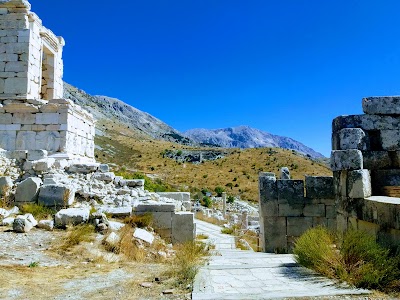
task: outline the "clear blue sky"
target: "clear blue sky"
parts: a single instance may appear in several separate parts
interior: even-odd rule
[[[328,156],[330,152],[331,120],[338,115],[362,113],[361,100],[364,96],[400,94],[400,0],[274,0],[141,0],[121,1],[59,0],[53,1],[31,0],[32,8],[42,19],[44,25],[65,38],[64,61],[65,65],[64,80],[92,94],[116,97],[157,117],[180,131],[195,128],[222,128],[232,126],[247,125],[276,134],[292,137]]]

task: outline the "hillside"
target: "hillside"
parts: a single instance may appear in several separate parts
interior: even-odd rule
[[[171,185],[176,189],[182,191],[189,191],[193,193],[205,188],[212,190],[217,186],[223,186],[229,194],[239,196],[243,199],[254,201],[258,201],[258,172],[274,172],[278,174],[281,167],[287,166],[291,169],[292,179],[304,179],[304,175],[331,175],[332,173],[324,164],[313,161],[293,151],[276,148],[238,149],[224,149],[227,155],[223,158],[196,164],[182,162],[171,159],[164,155],[166,150],[195,149],[200,148],[187,147],[174,143],[156,140],[137,139],[127,126],[104,120],[98,123],[100,135],[96,136],[96,152],[97,160],[104,162],[111,162],[119,166],[114,166],[113,171],[123,170],[140,171]]]
[[[195,143],[168,125],[150,115],[130,106],[119,100],[103,96],[92,96],[70,85],[65,84],[65,97],[69,98],[92,113],[97,120],[96,127],[95,149],[96,159],[100,162],[109,163],[115,172],[133,173],[137,171],[147,174],[158,181],[171,185],[175,190],[196,192],[204,188],[212,190],[217,186],[223,186],[229,194],[253,201],[258,201],[258,174],[262,171],[279,173],[280,167],[287,166],[291,169],[293,179],[303,179],[305,174],[312,175],[328,175],[332,173],[324,164],[308,158],[294,151],[275,148],[242,149],[236,148],[225,149],[221,148],[217,150],[226,153],[219,159],[194,164],[182,161],[173,156],[168,157],[165,153],[181,150],[189,150],[216,151],[215,147],[209,149],[202,147],[194,147]]]
[[[184,135],[201,144],[208,144],[215,145],[226,148],[250,148],[271,147],[275,147],[294,150],[314,158],[323,158],[324,156],[316,151],[293,139],[286,137],[275,135],[247,126],[240,126],[228,128],[211,130],[205,129],[194,129],[184,132]]]

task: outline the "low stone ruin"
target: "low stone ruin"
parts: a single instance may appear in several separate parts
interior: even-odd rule
[[[320,177],[306,176],[305,181],[299,180],[281,179],[277,180],[274,173],[261,173],[259,179],[260,199],[259,203],[261,236],[261,248],[266,252],[289,252],[293,247],[295,240],[303,234],[307,229],[321,225],[332,229],[336,229],[336,210],[332,177]],[[283,177],[287,179],[287,172],[283,172]]]
[[[375,236],[378,242],[396,247],[400,245],[400,96],[392,97],[372,97],[363,99],[362,106],[365,114],[337,117],[333,122],[331,165],[334,177],[306,177],[304,197],[304,185],[302,181],[296,180],[276,180],[275,175],[270,173],[261,173],[259,181],[260,191],[260,219],[263,250],[267,252],[290,251],[296,237],[300,236],[307,229],[318,225],[322,225],[341,233],[351,228],[365,231]]]
[[[400,97],[394,97],[372,97],[363,99],[362,106],[365,114],[348,116],[341,116],[333,120],[332,144],[333,148],[331,160],[335,183],[335,196],[338,203],[337,219],[339,232],[343,232],[349,228],[354,228],[367,231],[375,235],[378,240],[385,244],[400,245],[400,193],[396,192],[400,185]]]

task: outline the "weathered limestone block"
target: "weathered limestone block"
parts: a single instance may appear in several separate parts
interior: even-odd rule
[[[145,182],[145,180],[143,179],[124,179],[126,180],[121,180],[120,183],[121,186],[126,186],[135,188],[136,187],[143,187]]]
[[[371,196],[372,194],[371,182],[371,178],[369,170],[363,169],[365,170],[357,170],[348,172],[348,184],[347,182],[348,190],[348,196],[355,199],[362,198],[366,198]]]
[[[282,217],[298,217],[303,215],[304,204],[300,203],[296,204],[297,203],[294,203],[290,204],[279,204],[279,216]]]
[[[103,173],[106,173],[110,171],[109,165],[107,164],[100,164],[98,168],[99,171]]]
[[[175,205],[173,204],[159,203],[156,203],[152,204],[140,204],[135,207],[135,213],[155,212],[174,212],[175,210]]]
[[[44,131],[42,132],[38,132],[36,136],[36,149],[45,149],[50,152],[59,152],[61,147],[61,140],[60,133],[57,131]]]
[[[362,105],[364,113],[368,114],[377,115],[400,115],[400,96],[388,96],[386,97],[371,97],[363,98]]]
[[[339,131],[344,128],[360,128],[365,131],[388,130],[398,130],[400,127],[400,117],[395,116],[391,116],[371,115],[365,114],[367,115],[359,115],[341,116],[334,119],[332,125],[334,133]]]
[[[12,159],[16,159],[18,161],[22,161],[27,159],[27,151],[25,150],[17,150],[13,151],[8,151],[6,156]]]
[[[43,185],[40,189],[38,199],[38,203],[44,206],[49,207],[68,207],[72,205],[75,199],[75,190],[69,186],[53,184],[54,185]]]
[[[52,169],[55,163],[55,159],[53,158],[47,158],[43,159],[32,162],[32,169],[38,172],[46,172]]]
[[[186,201],[190,201],[190,192],[158,192],[157,194],[163,197],[176,200],[179,201],[185,202]]]
[[[140,228],[136,228],[134,233],[133,236],[133,237],[141,240],[146,242],[151,245],[153,243],[154,239],[154,235],[146,230]]]
[[[19,133],[18,131],[16,142],[16,149],[19,150],[34,150],[36,147],[36,132],[32,131],[20,131]]]
[[[12,151],[16,150],[16,131],[0,131],[0,148],[10,151]]]
[[[172,244],[180,244],[191,241],[194,241],[195,233],[194,214],[189,212],[180,212],[173,214],[172,221]]]
[[[12,118],[12,122],[15,124],[19,124],[30,125],[35,124],[35,119],[36,121],[35,114],[31,113],[14,113]]]
[[[390,151],[396,150],[400,150],[400,131],[399,129],[397,130],[381,130],[380,134],[381,140],[382,149]]]
[[[55,216],[55,226],[58,227],[64,227],[68,225],[76,225],[87,222],[89,219],[90,214],[90,210],[87,208],[70,208],[66,209],[63,209],[58,212]]]
[[[41,229],[48,230],[48,231],[52,231],[54,228],[54,221],[52,220],[40,220],[38,223],[37,227]]]
[[[305,179],[306,197],[313,199],[332,199],[334,198],[334,194],[333,177],[329,176],[324,177],[322,176],[306,176]]]
[[[12,124],[12,114],[8,113],[4,113],[0,114],[0,124]]]
[[[26,214],[28,215],[18,216],[14,219],[13,226],[13,231],[19,233],[26,233],[30,231],[33,227],[37,225],[37,223],[36,221],[31,214]]]
[[[280,204],[285,203],[303,203],[304,199],[304,181],[300,180],[278,180],[277,182],[278,196],[278,201]]]
[[[370,170],[383,169],[390,167],[392,163],[391,159],[388,152],[386,151],[367,151],[363,152],[363,167]]]
[[[283,180],[288,180],[292,179],[290,177],[290,172],[288,167],[282,167],[280,171],[280,179]]]
[[[278,196],[277,181],[274,173],[260,173],[259,178],[260,203],[264,203],[268,201],[271,201],[278,200]]]
[[[336,206],[330,205],[326,205],[326,218],[332,219],[336,218],[337,213]]]
[[[288,218],[287,219],[287,235],[289,236],[293,236],[297,237],[301,236],[304,232],[313,226],[313,218],[311,217],[290,217]]]
[[[340,142],[340,149],[343,150],[355,149],[362,150],[368,150],[369,148],[369,142],[368,137],[362,129],[358,128],[345,128],[341,130],[340,130],[339,134]]]
[[[94,179],[95,179],[106,182],[113,182],[114,178],[115,178],[115,174],[112,172],[108,172],[106,173],[94,173],[92,177]]]
[[[98,210],[98,212],[101,212],[111,216],[122,217],[129,216],[131,215],[133,210],[131,206],[112,207],[108,206],[101,206]]]
[[[79,173],[86,174],[95,172],[98,170],[99,164],[97,163],[90,163],[86,164],[76,164],[72,165],[68,168],[69,172],[75,173]]]
[[[48,157],[48,151],[46,150],[29,150],[27,154],[27,160],[32,161],[40,160]]]
[[[324,204],[307,204],[306,206],[305,204],[304,210],[303,212],[305,217],[325,217],[326,213],[325,206]]]
[[[331,158],[331,167],[332,171],[350,170],[354,170],[363,169],[363,159],[362,152],[359,150],[351,149],[353,150],[336,150],[332,151]]]
[[[38,107],[28,103],[20,103],[12,102],[5,105],[4,106],[5,111],[9,113],[37,113],[38,111]],[[7,78],[6,81],[7,83]]]
[[[15,202],[19,204],[34,202],[36,202],[38,197],[40,186],[42,185],[42,181],[40,178],[36,177],[29,177],[17,185],[17,187],[15,197]]]
[[[264,252],[273,253],[281,253],[287,251],[287,238],[286,240],[287,232],[286,217],[268,217],[263,220],[264,227],[263,225],[264,231],[264,240],[262,241],[263,247]]]

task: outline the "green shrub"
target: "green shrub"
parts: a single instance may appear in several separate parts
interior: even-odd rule
[[[308,230],[298,239],[295,245],[294,252],[296,261],[303,266],[313,269],[320,273],[330,277],[334,277],[339,276],[343,272],[342,268],[342,264],[339,253],[335,250],[334,244],[335,244],[333,235],[325,228],[321,227],[317,227]]]
[[[212,200],[209,198],[211,197],[205,196],[201,199],[200,203],[202,203],[200,204],[208,208],[210,208],[212,205]]]
[[[217,186],[214,190],[218,197],[221,197],[223,193],[224,192],[225,192],[224,188],[220,187],[222,186]]]
[[[373,236],[361,231],[350,230],[339,238],[335,237],[324,228],[318,227],[307,230],[297,241],[294,250],[296,261],[306,267],[313,269],[318,272],[329,277],[345,281],[359,288],[376,289],[383,291],[390,292],[400,291],[400,257],[395,255],[391,255],[390,250],[383,247],[378,244]],[[336,249],[335,244],[340,244],[339,250]]]
[[[230,194],[227,198],[227,203],[234,203],[235,198],[231,195]]]
[[[57,212],[55,209],[49,208],[39,204],[33,203],[26,203],[28,204],[23,204],[21,207],[21,213],[24,214],[28,214],[28,213],[32,214],[37,220],[53,218],[51,217]]]

